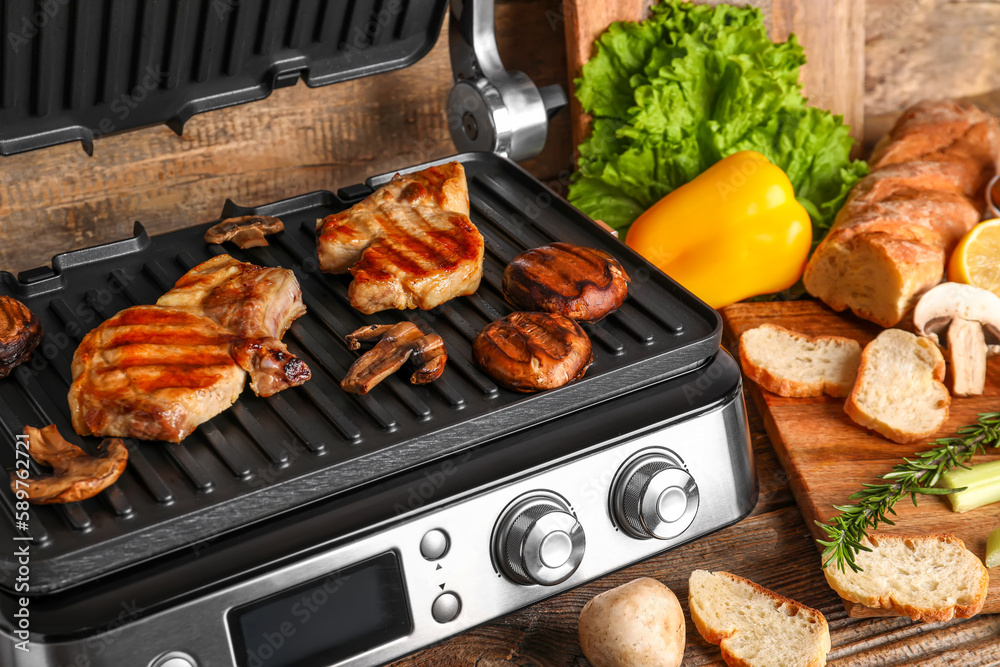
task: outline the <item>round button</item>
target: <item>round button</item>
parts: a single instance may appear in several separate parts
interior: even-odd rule
[[[612,512],[620,528],[631,536],[641,539],[670,539],[680,536],[692,523],[697,513],[700,501],[698,487],[690,474],[682,468],[679,460],[667,450],[647,450],[627,462],[620,470],[613,484],[610,501]]]
[[[194,659],[186,653],[176,652],[169,652],[158,657],[151,662],[149,667],[198,667]]]
[[[441,594],[435,599],[432,605],[431,612],[432,616],[437,623],[445,623],[449,622],[457,617],[461,609],[461,601],[458,595],[450,591]]]
[[[674,486],[668,488],[661,493],[657,501],[657,513],[662,521],[670,523],[675,522],[683,516],[687,506],[687,495],[682,488]]]
[[[422,556],[427,560],[432,561],[440,559],[448,552],[450,545],[450,540],[448,535],[443,530],[437,529],[433,529],[424,534],[420,542],[419,548]]]
[[[582,562],[586,545],[584,530],[563,500],[554,494],[538,491],[520,499],[511,505],[498,522],[494,532],[493,552],[500,569],[510,580],[523,585],[556,585],[570,578]]]
[[[558,568],[563,566],[569,559],[572,553],[573,543],[571,538],[566,532],[560,531],[556,531],[545,536],[542,541],[539,548],[539,554],[541,562],[548,568]]]

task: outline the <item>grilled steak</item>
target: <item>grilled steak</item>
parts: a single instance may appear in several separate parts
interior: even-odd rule
[[[593,361],[591,341],[577,322],[561,315],[536,312],[516,312],[485,326],[473,342],[473,352],[476,362],[486,373],[505,386],[518,392],[531,392],[559,387],[582,377]]]
[[[389,309],[432,308],[454,297],[471,294],[478,288],[482,273],[484,245],[482,237],[469,218],[468,188],[463,166],[455,162],[396,177],[385,186],[351,208],[318,221],[318,255],[321,269],[329,274],[349,272],[355,277],[348,290],[352,306],[366,314]]]
[[[264,397],[309,380],[310,370],[278,340],[293,319],[304,314],[299,288],[290,270],[267,269],[220,256],[196,267],[155,305],[134,306],[119,313],[88,333],[74,355],[69,400],[74,428],[80,435],[100,435],[180,442],[199,425],[228,408],[240,396],[249,372],[253,391]]]
[[[520,309],[530,311],[547,311],[581,321],[591,322],[598,321],[621,306],[627,295],[628,277],[619,262],[608,253],[563,242],[559,242],[526,251],[515,257],[506,267],[503,279],[503,292],[506,299]]]
[[[74,428],[80,435],[99,435],[179,442],[199,425],[228,408],[243,390],[246,374],[230,353],[234,335],[208,318],[179,309],[156,306],[135,306],[119,313],[88,333],[75,353],[72,366],[73,382],[68,395]]]

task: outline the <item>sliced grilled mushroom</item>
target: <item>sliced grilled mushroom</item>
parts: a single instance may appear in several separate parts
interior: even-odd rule
[[[5,296],[0,296],[0,378],[4,378],[17,366],[29,360],[32,352],[41,340],[43,331],[38,319],[30,309],[18,300]]]
[[[447,353],[442,338],[437,335],[426,335],[414,341],[412,354],[409,360],[419,368],[411,377],[411,384],[425,384],[438,379],[443,372],[447,361]]]
[[[372,325],[363,327],[348,335],[345,338],[351,350],[357,350],[361,348],[362,342],[371,341],[377,341],[392,330],[396,330],[400,332],[405,331],[408,333],[413,330],[419,331],[415,326],[408,322],[388,325]]]
[[[392,325],[372,325],[361,328],[346,337],[350,349],[359,349],[363,341],[377,340],[375,346],[353,363],[340,385],[346,392],[364,395],[389,375],[395,372],[410,360],[419,367],[410,379],[413,384],[424,384],[438,379],[443,372],[448,357],[442,338],[435,334],[425,334],[409,321]]]
[[[951,365],[953,384],[952,393],[957,396],[978,395],[984,393],[987,356],[1000,355],[1000,297],[987,290],[970,285],[948,282],[933,288],[923,295],[914,309],[913,318],[916,333],[929,338],[945,350]],[[947,345],[941,339],[946,335]]]
[[[129,452],[120,438],[107,438],[98,446],[98,456],[91,456],[80,448],[62,438],[54,424],[41,429],[25,426],[25,433],[29,438],[29,453],[36,462],[53,468],[53,474],[23,479],[13,472],[11,476],[11,488],[16,493],[27,485],[28,501],[37,504],[55,504],[77,502],[94,496],[115,482],[125,469]]]
[[[265,237],[284,230],[284,224],[280,219],[266,216],[242,216],[227,219],[215,225],[205,232],[204,240],[209,243],[220,244],[230,240],[242,249],[269,245]]]

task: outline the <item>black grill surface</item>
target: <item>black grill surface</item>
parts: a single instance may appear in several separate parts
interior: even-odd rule
[[[191,115],[267,97],[276,88],[294,85],[300,78],[313,87],[408,66],[426,54],[436,42],[449,3],[445,0],[2,0],[0,8],[0,144],[0,154],[6,155],[77,140],[92,154],[94,137],[164,122],[179,134]]]
[[[350,307],[347,295],[350,276],[328,276],[318,271],[315,248],[315,221],[350,205],[392,177],[386,174],[334,194],[324,191],[250,209],[227,203],[222,217],[251,213],[279,216],[287,228],[269,247],[246,250],[205,244],[201,237],[210,223],[149,239],[137,223],[134,238],[56,256],[53,265],[19,274],[0,273],[0,292],[22,300],[40,317],[46,334],[33,359],[0,383],[0,461],[8,472],[14,470],[14,441],[25,425],[56,424],[63,436],[92,452],[100,439],[78,437],[71,428],[67,400],[72,354],[85,333],[124,307],[155,302],[188,269],[222,251],[241,260],[293,269],[302,285],[307,312],[284,337],[291,351],[310,364],[314,377],[304,385],[262,400],[247,389],[233,407],[206,423],[180,444],[127,441],[131,460],[119,482],[93,499],[68,505],[30,507],[26,534],[14,524],[14,497],[7,487],[0,494],[0,541],[21,533],[33,536],[31,592],[51,592],[199,541],[329,496],[648,385],[701,365],[717,351],[722,328],[716,314],[510,161],[488,154],[468,154],[457,157],[467,167],[472,218],[486,239],[484,278],[477,294],[452,300],[430,311],[387,311],[366,317]],[[594,363],[584,379],[553,391],[527,395],[499,388],[471,359],[471,342],[483,325],[512,311],[500,292],[503,267],[516,253],[557,239],[603,249],[618,257],[631,277],[630,296],[623,307],[600,323],[583,325],[594,341]],[[364,324],[397,322],[404,318],[444,337],[450,357],[442,379],[425,386],[409,385],[405,371],[392,376],[366,396],[347,395],[337,385],[358,353],[348,350],[343,337]],[[16,570],[10,556],[2,564],[3,586],[12,588]]]

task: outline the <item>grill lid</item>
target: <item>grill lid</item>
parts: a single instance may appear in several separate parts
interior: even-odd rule
[[[6,471],[14,470],[14,438],[26,425],[56,424],[63,436],[93,452],[100,439],[78,437],[71,427],[67,399],[72,355],[84,334],[105,319],[131,305],[153,303],[188,269],[222,251],[244,261],[293,269],[300,282],[308,312],[292,326],[283,341],[314,370],[311,381],[263,400],[246,389],[234,406],[203,425],[180,444],[128,441],[130,464],[117,483],[91,500],[62,506],[31,506],[28,524],[33,543],[31,593],[54,591],[385,477],[640,388],[705,364],[717,351],[722,330],[718,315],[509,160],[488,153],[459,155],[467,171],[472,219],[485,238],[484,279],[476,294],[449,301],[430,311],[386,311],[366,317],[348,305],[349,276],[329,276],[317,270],[314,221],[358,201],[391,177],[388,173],[335,194],[318,192],[247,210],[228,202],[222,217],[251,213],[281,217],[287,228],[267,247],[242,250],[205,244],[201,236],[213,222],[149,239],[137,223],[135,238],[57,256],[49,267],[20,274],[0,273],[0,292],[24,301],[41,320],[46,334],[33,359],[0,382],[0,460]],[[500,388],[471,361],[471,342],[484,325],[512,311],[500,293],[505,264],[519,252],[558,240],[602,249],[617,257],[633,281],[623,308],[596,324],[583,324],[594,343],[594,364],[582,380],[540,394],[520,394]],[[365,396],[346,394],[337,385],[358,353],[348,350],[343,336],[366,324],[397,322],[404,318],[443,337],[450,356],[442,379],[425,386],[409,385],[405,372],[390,377]],[[11,493],[0,491],[0,535],[16,532]],[[11,589],[17,567],[5,553],[0,584]],[[696,386],[688,398],[693,407],[701,400]]]
[[[301,77],[310,88],[409,66],[428,53],[436,41],[450,3],[446,0],[151,0],[5,0],[0,5],[0,32],[4,37],[0,52],[0,154],[7,155],[78,140],[91,155],[94,137],[150,125],[166,124],[180,135],[185,122],[194,114],[265,98],[276,88],[294,85]]]

